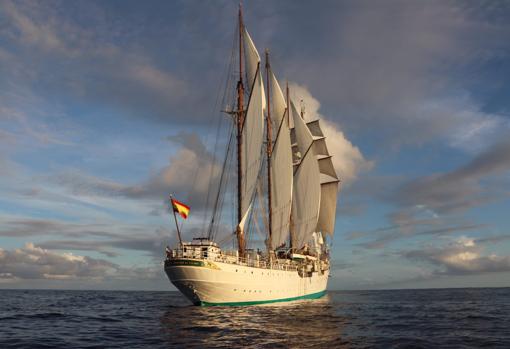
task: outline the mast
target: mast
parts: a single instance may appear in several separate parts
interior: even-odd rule
[[[239,80],[237,84],[237,160],[237,170],[238,174],[237,189],[237,197],[238,205],[237,210],[238,222],[241,222],[242,218],[242,132],[244,120],[244,96],[243,73],[243,30],[242,7],[240,3],[239,10]],[[245,244],[244,233],[239,224],[236,230],[238,245],[238,249],[240,257],[244,257],[245,251]]]
[[[270,69],[269,56],[269,51],[267,48],[265,52],[266,64],[265,66],[266,70],[267,98],[267,110],[266,123],[267,127],[266,138],[267,146],[266,150],[267,154],[267,175],[268,197],[268,221],[269,225],[268,230],[268,252],[270,251],[272,244],[271,242],[272,238],[272,192],[271,169],[272,138],[271,110],[270,105],[270,78],[269,73]]]
[[[286,83],[286,99],[287,111],[286,109],[288,127],[290,128],[290,106],[289,91],[288,80]],[[292,213],[290,216],[289,232],[290,234],[290,244],[289,242],[291,253],[294,249],[293,245],[294,237],[294,223],[292,217]]]

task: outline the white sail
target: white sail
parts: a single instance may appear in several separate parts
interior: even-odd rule
[[[294,189],[292,201],[293,241],[293,247],[298,249],[303,247],[311,238],[313,233],[316,229],[319,216],[319,210],[321,194],[320,177],[319,167],[314,150],[312,146],[313,141],[313,137],[310,131],[292,103],[291,104],[291,111],[294,123],[294,130],[297,147],[299,153],[297,157],[300,161],[294,175]]]
[[[256,48],[249,34],[245,27],[243,33],[244,38],[243,43],[244,41],[245,63],[247,79],[247,85],[248,91],[251,91],[252,85],[254,82],[257,72],[258,66],[260,62],[260,57]]]
[[[278,82],[274,74],[271,72],[270,76],[271,82],[270,80],[271,100],[272,104],[271,115],[273,130],[277,131],[272,133],[276,136],[280,125],[285,126],[290,133],[289,126],[289,122],[288,117],[285,113],[287,107],[286,100]],[[286,120],[283,122],[284,118]],[[289,138],[290,141],[290,135]]]
[[[262,149],[264,134],[264,121],[265,97],[262,78],[260,71],[257,71],[253,87],[246,112],[242,133],[242,167],[241,171],[242,179],[242,197],[241,208],[242,216],[245,216],[249,209],[256,186],[257,179],[260,171],[262,158]]]
[[[301,159],[309,149],[310,146],[313,142],[313,137],[310,131],[301,117],[299,113],[296,109],[293,103],[291,101],[291,114],[294,126],[294,137],[298,152],[297,157],[299,159]]]
[[[332,161],[327,148],[327,143],[320,125],[319,120],[309,121],[306,124],[314,139],[313,147],[316,154],[320,173],[327,176],[321,176],[321,196],[319,217],[316,230],[325,233],[333,234],[334,232],[336,206],[338,191],[338,185],[339,181]]]
[[[271,157],[271,170],[272,184],[271,188],[272,202],[272,220],[271,229],[272,235],[271,240],[272,244],[271,248],[274,249],[286,242],[289,235],[290,216],[292,204],[293,170],[292,159],[292,152],[290,136],[290,132],[288,125],[285,99],[277,80],[271,71],[271,101],[272,103],[271,116],[273,128],[273,134],[276,134],[276,139]]]
[[[337,177],[335,168],[331,159],[331,156],[318,156],[317,161],[318,159],[319,165],[320,173],[325,174],[331,177],[335,178]]]
[[[321,194],[320,209],[318,221],[316,230],[325,233],[327,233],[333,236],[334,230],[336,211],[336,208],[338,189],[339,180],[333,180],[329,182],[325,182],[321,183]]]

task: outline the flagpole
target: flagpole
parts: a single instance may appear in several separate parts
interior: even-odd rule
[[[181,237],[180,230],[178,224],[178,222],[176,216],[175,209],[173,201],[173,197],[174,196],[170,195],[172,208],[173,213],[176,226],[179,242],[182,250],[183,246],[183,245]]]

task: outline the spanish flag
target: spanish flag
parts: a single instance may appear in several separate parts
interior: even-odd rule
[[[190,207],[172,198],[171,197],[171,201],[174,212],[177,212],[182,218],[187,219],[188,215],[189,215]]]

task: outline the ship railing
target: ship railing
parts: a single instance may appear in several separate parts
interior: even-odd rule
[[[174,249],[167,252],[167,258],[171,259],[178,258],[205,259],[215,262],[225,263],[230,264],[265,269],[269,269],[287,271],[294,271],[298,270],[298,266],[289,260],[270,260],[264,256],[257,256],[260,258],[251,258],[239,257],[235,255],[222,252],[220,254],[212,255],[206,252],[185,253],[182,249]]]

